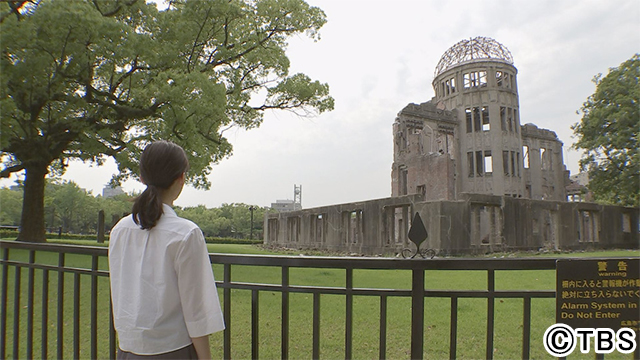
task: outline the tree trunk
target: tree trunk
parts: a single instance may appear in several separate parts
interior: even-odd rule
[[[23,202],[20,231],[17,240],[27,242],[45,242],[44,209],[44,200],[45,178],[48,171],[48,164],[39,164],[26,167],[24,187]]]

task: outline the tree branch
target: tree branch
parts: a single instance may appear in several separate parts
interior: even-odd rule
[[[211,8],[208,8],[207,13],[206,11],[205,17],[195,38],[193,44],[191,51],[188,57],[187,68],[187,73],[191,73],[191,65],[195,51],[195,50],[198,45],[198,41],[204,29],[206,23],[209,17],[210,11],[211,13]]]
[[[227,64],[235,60],[243,57],[247,54],[253,51],[264,44],[273,37],[277,33],[274,28],[267,36],[248,48],[236,54],[225,59],[218,60],[213,62],[211,62],[212,59],[210,58],[205,67],[200,72],[205,72],[211,68],[215,68],[215,67],[223,64]],[[225,38],[225,43],[227,41]]]
[[[5,13],[0,16],[0,23],[1,23],[7,18],[13,14],[15,14],[19,22],[22,18],[22,15],[20,11],[27,3],[31,3],[37,6],[37,3],[32,0],[28,0],[14,1],[8,0],[10,1],[5,1],[8,5],[10,9],[9,11]]]
[[[92,1],[97,10],[101,13],[102,16],[106,17],[110,17],[114,16],[118,14],[122,8],[122,5],[118,4],[115,9],[112,10],[107,12],[103,12],[100,8],[98,4],[97,0]],[[137,2],[137,0],[132,0],[130,1],[125,3],[126,6],[131,6]]]
[[[8,167],[7,167],[1,171],[0,172],[0,178],[5,178],[9,177],[11,173],[17,172],[25,169],[25,166],[22,164],[17,164],[19,165],[15,165]]]

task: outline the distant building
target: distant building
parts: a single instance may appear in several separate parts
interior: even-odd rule
[[[108,198],[115,197],[115,196],[125,194],[124,190],[119,186],[114,188],[108,185],[103,188],[102,195],[104,198]]]
[[[276,202],[271,204],[271,209],[280,212],[298,211],[302,209],[302,185],[294,185],[294,200],[277,200]]]
[[[586,172],[580,172],[580,173],[573,175],[570,176],[570,180],[575,182],[581,185],[585,186],[589,184],[589,180],[588,173]]]
[[[593,194],[588,190],[587,186],[589,182],[588,172],[582,172],[574,175],[570,175],[569,184],[566,188],[567,194],[567,201],[574,202],[581,202],[585,201],[589,202],[593,201]]]
[[[301,205],[297,203],[292,200],[277,200],[276,202],[271,204],[271,208],[272,210],[276,210],[280,212],[284,212],[301,210],[302,209]]]

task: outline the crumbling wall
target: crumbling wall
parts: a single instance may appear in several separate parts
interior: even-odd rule
[[[455,165],[454,160],[444,154],[434,153],[414,157],[406,160],[401,163],[395,163],[392,172],[392,178],[396,179],[396,188],[398,191],[393,193],[418,194],[424,196],[425,200],[453,200],[455,197],[455,185],[454,181]]]
[[[414,208],[415,204],[424,201],[423,197],[419,195],[403,196],[294,211],[281,213],[273,212],[266,213],[264,222],[265,230],[264,244],[271,246],[300,249],[318,249],[333,252],[344,252],[360,254],[383,254],[395,253],[396,249],[407,245],[407,233],[411,225],[411,215],[415,212]]]
[[[392,196],[400,196],[412,194],[420,194],[428,200],[453,200],[455,196],[455,161],[458,156],[456,132],[457,124],[455,120],[455,112],[443,110],[431,101],[420,104],[409,104],[399,113],[393,126],[394,138],[394,161],[392,167]]]
[[[621,248],[640,249],[639,225],[639,209],[595,204],[522,199],[505,196],[470,194],[460,194],[460,201],[425,201],[421,195],[412,195],[330,206],[291,212],[269,213],[265,216],[264,244],[280,247],[302,249],[319,249],[334,252],[374,255],[382,254],[389,255],[398,254],[405,248],[413,246],[407,236],[414,214],[419,211],[429,235],[422,246],[437,250],[442,254],[458,255],[523,250],[567,250]]]
[[[530,123],[522,126],[523,161],[525,188],[525,198],[537,200],[543,200],[566,201],[566,186],[568,183],[568,175],[563,161],[562,148],[563,144],[557,137],[555,132],[545,129],[539,128],[535,125]]]

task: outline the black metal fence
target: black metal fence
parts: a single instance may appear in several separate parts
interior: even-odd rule
[[[449,301],[448,358],[457,358],[459,337],[458,318],[461,299],[486,299],[486,307],[481,315],[486,316],[485,358],[494,358],[495,305],[503,299],[522,299],[522,311],[511,316],[521,324],[521,333],[514,336],[522,341],[521,358],[530,358],[531,341],[532,298],[555,298],[555,290],[496,290],[496,272],[516,270],[555,270],[555,259],[449,259],[411,260],[388,258],[341,258],[285,256],[228,255],[210,254],[222,295],[223,311],[227,327],[222,336],[224,359],[236,357],[232,351],[232,334],[250,331],[250,358],[260,358],[263,335],[273,336],[274,329],[279,330],[279,357],[286,359],[290,357],[292,346],[291,339],[299,329],[290,325],[293,294],[307,294],[311,299],[311,357],[316,359],[321,357],[322,338],[321,333],[321,299],[336,294],[344,305],[340,329],[345,359],[364,356],[354,353],[354,298],[378,299],[379,306],[372,316],[376,321],[377,353],[372,357],[387,358],[389,321],[389,299],[402,298],[410,300],[410,347],[404,356],[419,360],[425,356],[425,318],[431,316],[424,302],[431,297]],[[116,339],[112,321],[109,295],[107,248],[43,244],[30,244],[1,240],[2,254],[0,340],[0,358],[60,358],[115,357]],[[431,274],[438,271],[470,271],[485,273],[481,286],[474,290],[433,289],[429,286]],[[354,285],[354,273],[371,270],[402,271],[410,276],[409,286],[383,288]],[[318,269],[339,272],[341,286],[320,286],[292,281],[292,272],[302,269]],[[249,326],[236,322],[233,298],[237,292],[250,292],[250,305],[247,313]],[[265,298],[275,293],[276,310],[271,306],[265,310],[280,324],[262,324],[261,296]],[[243,281],[247,273],[268,274],[266,282]]]

